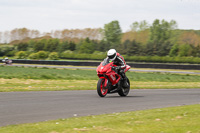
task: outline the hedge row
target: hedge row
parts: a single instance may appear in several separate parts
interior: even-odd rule
[[[102,60],[107,57],[106,56],[105,54],[82,54],[68,53],[62,53],[60,56],[61,59],[71,59],[86,60]]]
[[[155,56],[124,56],[124,57],[127,61],[142,62],[146,62],[161,63],[185,63],[196,64],[200,64],[200,58],[198,57],[169,57],[165,56],[163,57]]]
[[[200,58],[198,57],[170,57],[166,56],[162,57],[158,56],[131,56],[123,55],[123,56],[126,61],[133,62],[144,62],[161,63],[185,63],[196,64],[200,64]],[[60,55],[60,58],[63,59],[70,59],[87,60],[102,60],[107,57],[105,56],[107,55],[93,54],[81,54],[67,53],[69,54],[64,54]]]

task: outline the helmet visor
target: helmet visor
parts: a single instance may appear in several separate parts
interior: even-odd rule
[[[116,53],[112,55],[109,55],[108,58],[110,59],[114,59],[116,55]]]

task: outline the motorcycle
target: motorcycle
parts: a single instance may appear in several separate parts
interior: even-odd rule
[[[112,93],[117,93],[121,96],[127,96],[130,90],[130,82],[128,78],[127,79],[127,86],[125,87],[122,85],[124,84],[121,75],[118,74],[115,68],[116,68],[116,64],[115,66],[112,61],[109,60],[111,59],[105,58],[97,68],[96,70],[99,78],[97,85],[97,92],[100,97],[105,97],[107,94]],[[125,72],[127,72],[131,67],[128,65],[126,65]]]
[[[12,65],[12,60],[4,60],[6,59],[2,60],[3,64],[6,65]]]

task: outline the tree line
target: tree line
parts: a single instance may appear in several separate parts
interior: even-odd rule
[[[10,31],[0,32],[0,43],[9,43],[13,44],[16,40],[23,40],[27,39],[29,40],[35,38],[37,38],[45,36],[49,36],[53,38],[63,39],[70,38],[75,38],[77,39],[84,38],[88,37],[93,40],[101,40],[102,34],[101,36],[100,28],[93,29],[89,28],[83,29],[74,29],[68,30],[70,29],[58,30],[53,30],[50,32],[43,32],[43,33],[37,30],[32,30],[25,28],[17,28]]]
[[[183,57],[187,56],[198,57],[200,56],[200,31],[188,30],[181,30],[177,29],[178,25],[174,20],[169,21],[156,19],[150,26],[146,21],[136,22],[132,23],[130,27],[130,31],[123,33],[122,32],[120,25],[118,21],[113,21],[104,25],[103,29],[94,30],[90,29],[84,30],[87,31],[87,37],[86,35],[81,39],[81,34],[79,34],[79,39],[75,41],[69,38],[73,38],[72,34],[70,30],[57,31],[53,32],[54,37],[50,36],[50,34],[48,38],[41,37],[38,39],[34,39],[28,38],[26,41],[10,42],[14,45],[0,45],[0,56],[16,56],[19,58],[26,58],[35,59],[40,58],[44,59],[47,58],[51,59],[66,58],[70,55],[81,54],[92,54],[101,56],[103,55],[105,56],[106,51],[111,48],[115,48],[118,52],[124,55],[131,56],[158,56]],[[25,32],[28,29],[24,29],[23,28],[24,32],[17,32],[17,30],[13,31],[13,37],[20,39],[27,37],[27,33],[32,32],[32,36],[37,33],[33,31]],[[76,30],[78,36],[78,33],[86,34],[84,32]],[[44,35],[47,37],[48,34]]]

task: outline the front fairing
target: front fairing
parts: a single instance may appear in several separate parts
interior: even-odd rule
[[[96,70],[97,72],[97,74],[99,78],[109,79],[109,80],[112,84],[113,85],[117,83],[120,79],[120,77],[116,72],[112,70],[113,62],[111,62],[105,59],[102,63],[101,61],[101,63]]]
[[[104,66],[102,61],[101,64],[97,67],[96,71],[98,72],[96,73],[105,73],[111,71],[112,65],[113,63],[112,62],[106,65],[105,64]]]
[[[106,73],[107,71],[111,71],[111,68],[113,64],[113,62],[107,58],[105,59],[104,59],[98,67],[96,71],[98,72],[96,73]]]

